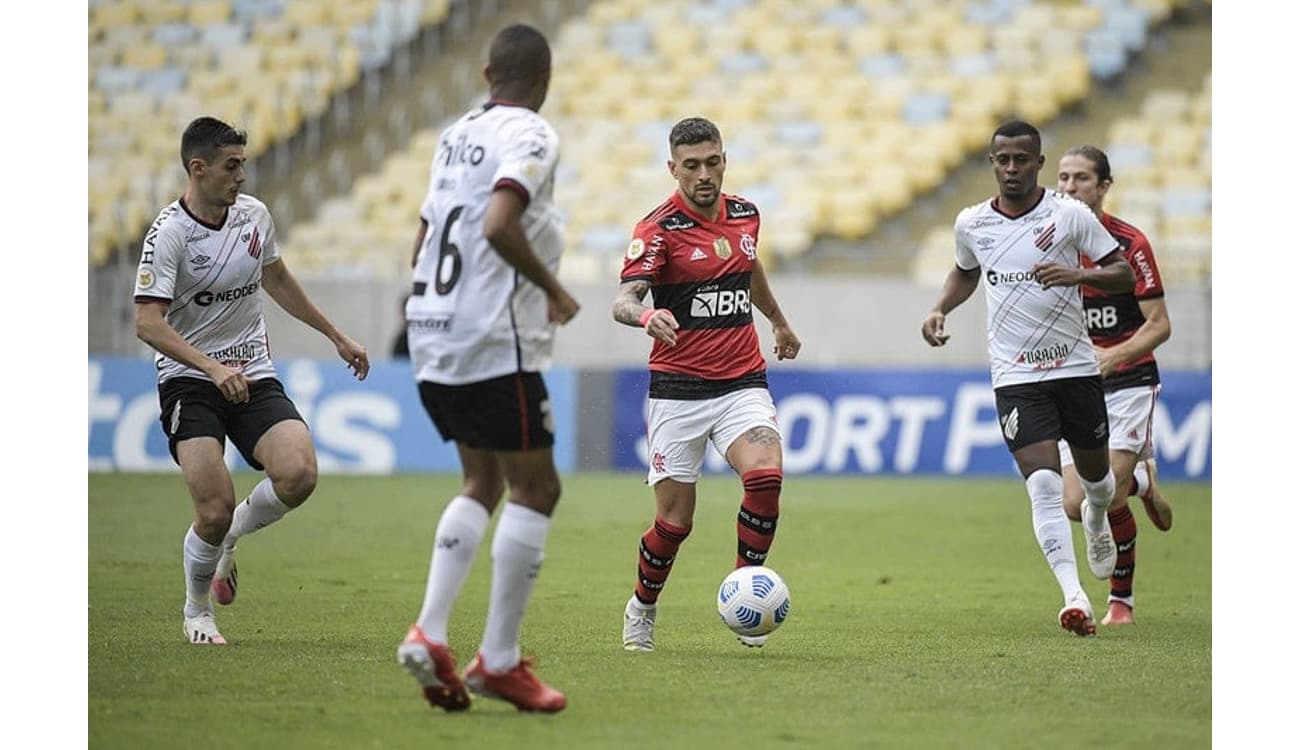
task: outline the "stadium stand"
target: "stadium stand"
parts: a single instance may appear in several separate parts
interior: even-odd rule
[[[1012,114],[1045,124],[1126,69],[1156,27],[1188,0],[811,0],[796,4],[770,0],[667,0],[653,4],[624,0],[597,0],[554,35],[555,71],[545,112],[560,133],[563,148],[556,201],[568,214],[569,247],[562,273],[578,281],[608,279],[615,269],[630,226],[672,189],[664,168],[667,131],[678,117],[698,113],[716,120],[727,137],[728,190],[756,200],[764,210],[763,257],[776,268],[805,256],[819,238],[857,242],[943,184],[955,169],[982,148],[995,122]],[[155,210],[183,188],[183,174],[175,168],[175,133],[199,111],[225,115],[255,133],[249,158],[293,134],[363,72],[383,65],[422,28],[446,18],[450,0],[363,0],[335,4],[304,0],[97,0],[90,2],[91,258],[95,264],[138,237]],[[416,218],[442,122],[415,132],[404,149],[375,155],[373,172],[353,177],[350,192],[324,200],[314,216],[281,228],[299,269],[320,275],[396,278],[408,272]],[[1144,140],[1116,139],[1127,128],[1141,136],[1143,119],[1111,133],[1117,155],[1116,211],[1158,212],[1158,234],[1205,263],[1171,266],[1173,273],[1208,273],[1209,89],[1184,102],[1183,111],[1205,123],[1149,131]],[[931,280],[926,242],[912,267],[914,278]],[[1173,99],[1151,103],[1152,114],[1178,107]],[[951,259],[950,237],[944,239],[943,269]]]
[[[247,154],[251,160],[297,132],[305,120],[322,115],[334,95],[356,83],[364,72],[387,63],[395,47],[411,39],[422,25],[439,23],[447,14],[450,0],[350,0],[341,4],[310,0],[91,0],[88,7],[89,147],[89,253],[92,266],[106,262],[117,249],[137,241],[158,208],[184,190],[184,176],[177,163],[178,134],[193,117],[206,113],[224,117],[253,133]]]
[[[546,113],[560,133],[564,150],[556,188],[558,204],[569,214],[565,276],[580,281],[610,278],[631,225],[668,193],[666,135],[673,121],[692,112],[712,118],[723,128],[729,160],[727,190],[756,199],[765,212],[763,255],[774,266],[808,252],[819,236],[856,241],[942,183],[951,171],[982,146],[998,120],[1014,114],[1044,123],[1089,94],[1094,81],[1116,76],[1145,42],[1148,30],[1173,12],[1175,0],[1105,0],[1045,3],[1026,0],[929,0],[925,2],[813,0],[798,4],[767,0],[668,1],[649,5],[631,0],[600,0],[564,26],[554,43],[556,61]],[[362,228],[341,229],[336,214],[309,222],[290,240],[299,254],[318,253],[311,267],[339,273],[405,274],[418,208],[439,125],[421,132],[406,151],[390,155],[380,173],[358,181],[338,215],[362,217]],[[1119,47],[1095,52],[1101,38]]]

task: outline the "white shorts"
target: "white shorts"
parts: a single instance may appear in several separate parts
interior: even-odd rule
[[[709,441],[722,456],[734,441],[748,430],[760,426],[770,427],[780,433],[774,403],[768,390],[761,388],[747,388],[712,399],[694,400],[649,399],[647,416],[649,469],[647,482],[652,486],[667,478],[692,484],[699,478]]]
[[[1106,394],[1106,403],[1110,427],[1109,447],[1111,451],[1126,451],[1136,453],[1139,461],[1154,457],[1154,440],[1152,427],[1154,407],[1160,388],[1158,384],[1154,386],[1123,388]],[[1059,446],[1062,466],[1073,465],[1073,458],[1065,441],[1060,441]]]

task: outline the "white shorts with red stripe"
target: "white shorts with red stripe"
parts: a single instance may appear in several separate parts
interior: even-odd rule
[[[775,405],[768,390],[763,388],[750,388],[732,392],[713,399],[691,400],[649,399],[647,413],[649,469],[647,481],[651,486],[668,477],[680,482],[693,483],[699,478],[709,442],[724,456],[734,441],[750,429],[761,426],[769,427],[780,434]]]
[[[1105,398],[1110,426],[1109,447],[1111,451],[1128,451],[1136,454],[1139,461],[1154,457],[1153,415],[1155,404],[1160,388],[1159,384],[1152,386],[1141,386],[1121,389],[1107,393]],[[1065,442],[1061,440],[1059,444],[1062,466],[1073,465],[1073,458]]]

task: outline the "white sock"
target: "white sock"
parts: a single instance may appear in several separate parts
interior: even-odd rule
[[[418,623],[429,640],[444,645],[448,643],[447,631],[451,610],[468,575],[479,545],[489,523],[490,514],[482,504],[469,497],[461,495],[452,499],[441,515],[435,534],[435,541],[431,558],[424,599],[418,619]]]
[[[484,669],[495,673],[513,668],[520,660],[519,638],[524,614],[532,594],[543,558],[550,520],[546,515],[513,502],[507,502],[498,524],[492,544],[493,574],[490,601],[481,649]]]
[[[183,544],[183,566],[186,584],[186,603],[183,611],[186,618],[194,617],[205,611],[211,611],[210,587],[222,549],[221,545],[212,545],[200,538],[192,525],[185,536]]]
[[[1112,471],[1108,468],[1106,474],[1100,481],[1092,482],[1080,476],[1080,482],[1083,488],[1086,502],[1093,507],[1094,511],[1091,515],[1093,526],[1089,531],[1096,534],[1106,527],[1107,510],[1113,498],[1115,487],[1115,479]],[[1089,516],[1084,516],[1086,520]]]
[[[225,549],[233,550],[239,538],[280,520],[291,508],[283,503],[275,494],[270,477],[264,479],[255,486],[246,499],[236,506],[230,528],[224,540]]]
[[[1137,490],[1136,495],[1140,497],[1148,492],[1150,487],[1149,475],[1146,466],[1146,462],[1140,462],[1135,465],[1133,475],[1137,484]]]
[[[1079,578],[1070,523],[1063,506],[1063,481],[1059,473],[1046,469],[1038,469],[1025,480],[1031,503],[1031,514],[1035,535],[1067,603],[1083,593]]]

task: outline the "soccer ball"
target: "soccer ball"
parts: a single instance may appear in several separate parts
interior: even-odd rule
[[[761,636],[776,630],[787,618],[790,606],[789,589],[782,579],[773,569],[763,566],[745,566],[732,571],[722,580],[717,597],[717,607],[720,618],[735,634],[743,636]]]

